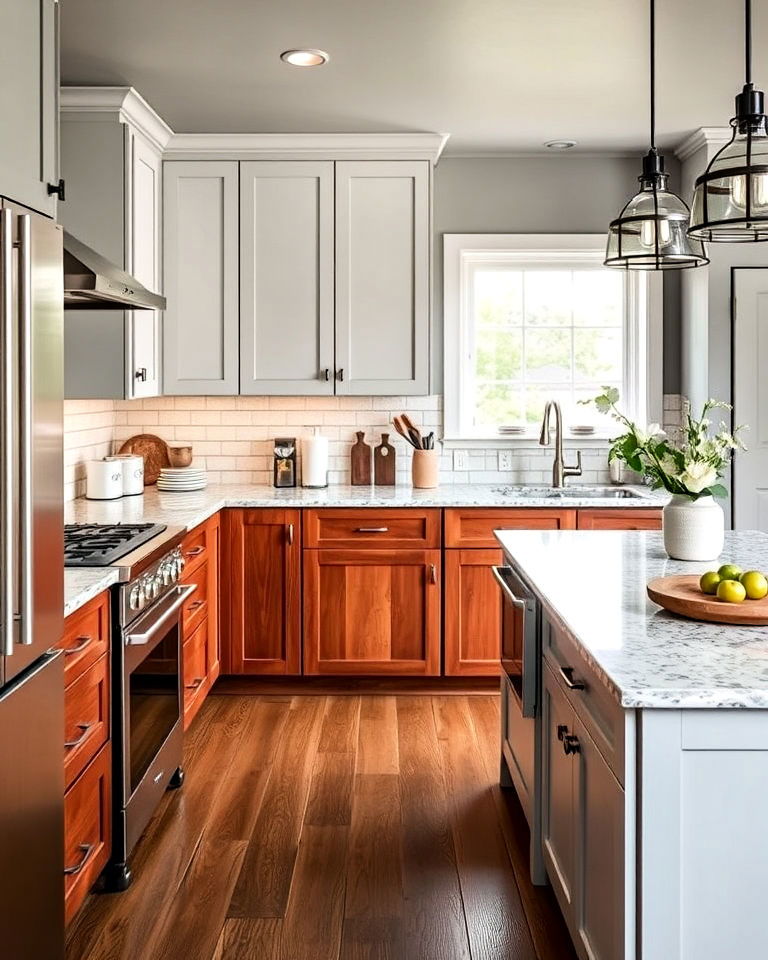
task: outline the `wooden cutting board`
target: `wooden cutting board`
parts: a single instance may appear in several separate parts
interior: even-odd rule
[[[739,604],[728,603],[702,593],[698,586],[700,577],[696,575],[676,575],[652,580],[647,587],[648,596],[653,601],[669,611],[691,619],[726,624],[768,626],[768,597],[755,601],[747,599]]]
[[[395,449],[389,442],[389,433],[382,433],[382,437],[381,444],[374,448],[374,481],[376,485],[390,485],[394,486],[396,481],[396,453]]]
[[[167,444],[160,437],[150,434],[139,434],[125,441],[118,452],[119,454],[130,453],[142,456],[144,460],[144,486],[155,484],[160,474],[161,468],[170,467],[170,462]]]
[[[352,485],[370,485],[372,481],[371,470],[371,457],[372,453],[371,448],[364,440],[365,433],[359,430],[356,434],[357,440],[351,449],[351,481]]]

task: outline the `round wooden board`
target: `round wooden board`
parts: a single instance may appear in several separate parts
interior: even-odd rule
[[[167,444],[160,437],[150,434],[139,434],[125,441],[118,452],[120,454],[128,453],[140,455],[144,460],[144,486],[155,484],[160,474],[161,468],[170,467],[170,462]]]
[[[727,603],[703,594],[699,589],[699,575],[676,575],[652,580],[647,586],[648,595],[651,600],[667,610],[691,619],[726,624],[768,626],[768,597],[758,601],[746,600],[738,604]]]

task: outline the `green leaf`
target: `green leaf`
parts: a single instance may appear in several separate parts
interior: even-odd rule
[[[724,498],[728,498],[728,490],[724,485],[720,484],[715,484],[708,488],[707,492],[714,497]]]

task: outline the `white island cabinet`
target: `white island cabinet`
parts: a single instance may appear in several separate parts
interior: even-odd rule
[[[540,833],[533,859],[541,858],[580,957],[586,960],[750,960],[768,956],[768,933],[763,904],[768,867],[768,832],[763,829],[768,766],[768,629],[702,624],[668,615],[647,599],[645,585],[652,577],[684,572],[698,574],[711,565],[685,564],[666,558],[659,533],[512,531],[497,533],[509,563],[538,599],[541,616],[541,646],[537,666],[540,679],[538,752]],[[725,556],[747,568],[768,567],[768,535],[755,533],[727,534]],[[572,573],[578,569],[593,571],[587,580]]]

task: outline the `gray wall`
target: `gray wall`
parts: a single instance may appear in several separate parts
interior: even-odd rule
[[[442,159],[435,170],[434,193],[435,268],[433,340],[433,382],[435,392],[442,392],[443,298],[442,239],[443,233],[605,233],[609,222],[616,217],[625,203],[636,190],[641,159],[557,155],[525,158],[473,159]],[[664,384],[666,392],[678,392],[680,379],[679,279],[673,274],[665,274],[665,357]],[[677,177],[676,161],[667,157],[667,165],[673,177]]]

